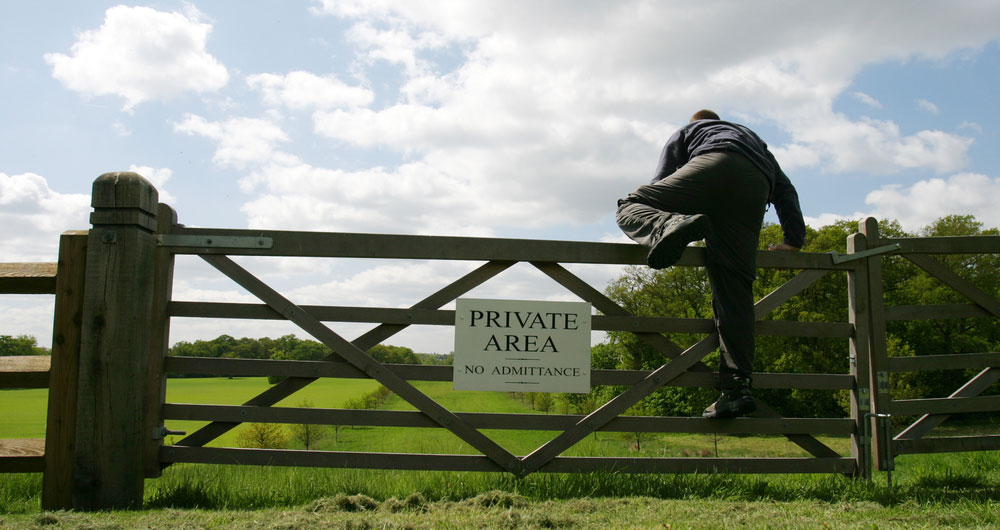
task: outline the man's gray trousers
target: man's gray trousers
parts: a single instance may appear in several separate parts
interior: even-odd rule
[[[763,217],[768,200],[770,184],[767,176],[746,158],[735,152],[714,152],[695,157],[668,177],[654,183],[642,186],[618,203],[617,222],[626,235],[646,248],[652,248],[662,236],[660,228],[677,215],[706,214],[712,223],[706,239],[707,255],[706,267],[712,289],[712,300],[716,326],[720,336],[721,353],[720,372],[722,389],[749,383],[753,369],[755,316],[752,286],[756,275],[755,259]]]

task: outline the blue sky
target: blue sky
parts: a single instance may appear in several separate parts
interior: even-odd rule
[[[769,144],[796,186],[810,225],[869,215],[896,219],[912,231],[950,213],[973,214],[989,226],[998,226],[1000,114],[995,94],[1000,68],[1000,4],[992,2],[871,2],[501,1],[396,2],[382,1],[185,2],[168,0],[134,4],[106,2],[6,2],[0,9],[0,247],[4,261],[53,261],[59,232],[87,227],[89,186],[103,172],[133,169],[151,180],[188,226],[490,236],[623,242],[612,218],[615,200],[649,179],[663,141],[696,110],[706,107],[755,129]],[[472,264],[382,263],[246,260],[254,271],[300,303],[406,306],[437,288]],[[32,333],[48,344],[51,299],[11,296],[0,300],[0,334]],[[196,261],[181,260],[174,299],[255,301]],[[572,299],[529,270],[514,270],[502,283],[475,294],[486,297]],[[182,321],[173,326],[172,340],[286,333],[296,330],[242,323]],[[415,330],[390,341],[424,351],[449,351],[449,338],[438,330]],[[613,267],[580,271],[599,286],[620,272]],[[336,328],[350,338],[360,327]]]

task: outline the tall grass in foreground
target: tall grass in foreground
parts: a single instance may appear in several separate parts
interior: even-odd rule
[[[340,494],[362,494],[380,501],[420,493],[429,501],[469,499],[494,489],[536,500],[615,497],[649,497],[665,499],[719,499],[743,501],[771,501],[870,502],[888,506],[906,502],[931,503],[969,503],[994,506],[1000,499],[1000,452],[915,456],[898,457],[893,487],[887,486],[883,472],[870,482],[834,475],[639,475],[608,473],[572,474],[535,474],[520,480],[507,474],[362,470],[343,470],[195,465],[173,465],[165,471],[163,477],[146,481],[146,508],[191,508],[239,510],[296,506]],[[37,475],[0,475],[0,513],[28,513],[40,509],[41,476]]]

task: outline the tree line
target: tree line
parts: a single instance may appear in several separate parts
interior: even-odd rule
[[[46,348],[38,346],[36,338],[29,335],[22,334],[17,336],[5,335],[0,335],[0,356],[19,356],[48,355],[51,351]]]
[[[290,334],[274,339],[268,337],[258,338],[243,337],[238,339],[225,334],[211,340],[179,341],[169,349],[168,355],[196,357],[318,361],[333,353],[331,349],[316,340],[302,339]],[[440,356],[416,353],[411,349],[406,347],[380,344],[369,349],[367,353],[379,362],[394,364],[439,364],[448,360]],[[278,376],[269,376],[269,381],[273,384],[283,380]],[[167,374],[173,377],[182,377],[186,374]]]

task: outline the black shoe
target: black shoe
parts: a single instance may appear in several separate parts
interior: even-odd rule
[[[666,221],[660,229],[661,233],[658,240],[649,252],[647,258],[648,265],[654,269],[661,269],[671,266],[679,260],[688,243],[702,239],[708,235],[710,228],[709,218],[703,214],[677,215]]]
[[[748,387],[742,387],[729,390],[723,390],[718,399],[703,412],[703,418],[723,419],[724,418],[733,418],[746,415],[755,411],[757,407],[753,397]]]

